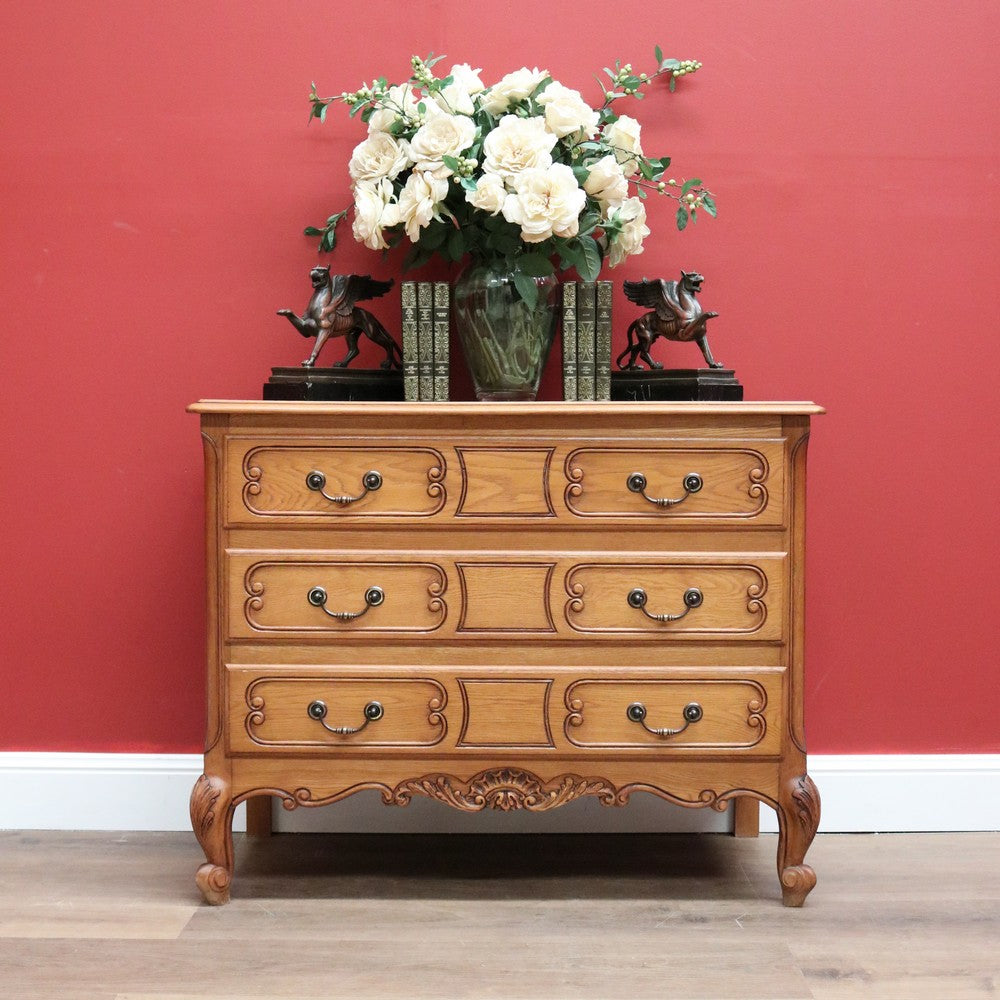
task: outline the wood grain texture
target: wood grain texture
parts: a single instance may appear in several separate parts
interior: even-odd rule
[[[522,998],[644,1000],[668,996],[692,1000],[781,998],[933,1000],[992,997],[1000,986],[994,937],[1000,918],[1000,886],[978,875],[995,867],[1000,834],[818,835],[811,851],[824,873],[823,890],[802,910],[781,909],[774,874],[774,836],[744,841],[716,835],[432,836],[304,835],[235,839],[241,875],[228,908],[200,907],[188,877],[194,851],[188,835],[82,833],[0,833],[0,983],[11,1000],[234,1000],[248,997],[305,1000],[344,995],[360,1000],[429,1000],[433,998]],[[64,936],[51,937],[54,919]]]
[[[748,795],[779,811],[778,874],[786,905],[799,907],[816,880],[804,858],[819,820],[819,798],[807,775],[802,722],[805,441],[814,404],[521,405],[208,403],[191,407],[202,416],[206,455],[209,580],[209,719],[205,774],[192,793],[192,823],[207,856],[197,881],[209,903],[225,902],[234,870],[230,826],[234,804],[274,796],[287,809],[333,803],[362,790],[377,790],[385,803],[403,806],[419,795],[471,813],[487,808],[544,811],[587,796],[616,807],[645,792],[689,807],[722,809]],[[639,726],[625,714],[631,703],[642,703],[649,720]],[[628,486],[634,471],[647,477],[646,498]],[[361,726],[370,701],[383,708],[378,720]],[[361,485],[372,470],[382,477],[377,489]],[[321,721],[307,712],[318,701],[327,709]],[[693,704],[701,717],[685,724],[684,711]],[[629,599],[636,587],[645,592],[646,604]]]

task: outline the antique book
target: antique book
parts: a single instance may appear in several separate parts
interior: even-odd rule
[[[577,283],[573,281],[565,281],[562,285],[562,334],[563,386],[564,400],[575,400],[577,396],[577,336],[576,321]]]
[[[433,290],[433,400],[449,400],[450,350],[449,346],[450,326],[450,285],[446,282],[435,282]]]
[[[577,398],[581,400],[591,400],[595,399],[596,317],[596,283],[580,281],[577,286]]]
[[[613,286],[611,281],[603,280],[597,282],[596,301],[595,371],[595,388],[594,399],[599,400],[611,400],[611,359]]]
[[[430,401],[434,399],[433,386],[433,336],[434,332],[433,315],[433,286],[431,282],[417,282],[418,335],[418,398],[422,401]]]
[[[401,284],[401,330],[402,340],[404,400],[414,401],[419,399],[418,367],[418,345],[417,341],[418,327],[416,282],[404,280]]]

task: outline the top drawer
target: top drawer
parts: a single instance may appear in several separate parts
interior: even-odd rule
[[[231,438],[228,443],[228,510],[230,523],[248,523],[263,518],[285,518],[313,520],[430,517],[441,511],[447,498],[445,485],[446,465],[443,455],[435,449],[421,446],[349,445],[327,445],[300,439],[283,442]]]
[[[752,523],[766,528],[785,524],[785,442],[782,438],[666,437],[635,443],[612,438],[502,437],[486,441],[441,437],[323,438],[315,436],[235,437],[226,439],[226,503],[228,524],[363,524],[375,521],[441,521],[495,523],[499,520],[582,527],[588,520],[649,525],[731,526]]]

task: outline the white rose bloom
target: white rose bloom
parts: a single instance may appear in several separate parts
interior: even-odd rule
[[[510,105],[526,99],[544,79],[549,77],[548,71],[524,67],[505,76],[481,98],[480,105],[491,114],[497,115],[507,110]]]
[[[434,217],[437,206],[447,195],[449,188],[448,179],[436,178],[430,172],[414,170],[409,177],[398,199],[398,221],[404,224],[405,230],[412,243],[418,242],[421,228],[426,228]]]
[[[521,238],[528,243],[539,243],[553,236],[568,237],[576,235],[579,229],[579,216],[586,202],[586,194],[578,185],[571,168],[563,164],[554,164],[546,169],[530,168],[521,172],[516,179],[515,192],[506,196],[502,213],[507,221],[521,226]]]
[[[583,186],[585,191],[598,200],[605,211],[610,207],[621,205],[628,193],[626,176],[614,155],[609,154],[588,167],[589,173]]]
[[[471,146],[475,138],[477,129],[472,119],[461,115],[454,116],[443,114],[434,116],[418,129],[410,141],[409,155],[417,170],[432,172],[438,178],[450,176],[453,172],[443,164],[443,156],[458,157]]]
[[[504,183],[498,174],[484,174],[477,182],[477,187],[475,191],[466,191],[466,201],[476,208],[486,212],[491,215],[496,215],[502,210],[507,193]]]
[[[387,177],[393,180],[409,163],[406,140],[398,141],[386,132],[376,132],[354,148],[349,164],[349,172],[353,181],[374,181]]]
[[[391,181],[386,178],[376,181],[359,181],[354,186],[354,212],[353,232],[355,239],[371,249],[375,250],[386,249],[388,245],[384,239],[383,230],[399,222],[397,205],[391,203],[393,188]]]
[[[635,157],[643,155],[640,139],[641,126],[638,121],[626,115],[622,115],[604,131],[603,138],[606,143],[615,148],[615,155],[618,161],[623,167],[626,176],[631,176],[638,172],[639,168]]]
[[[415,121],[420,117],[417,108],[418,101],[410,85],[406,84],[389,87],[383,102],[389,107],[379,107],[374,110],[368,122],[368,129],[369,135],[378,132],[386,132],[399,120]]]
[[[643,201],[637,197],[631,197],[624,202],[621,207],[613,212],[624,224],[619,236],[610,245],[608,254],[609,266],[614,267],[621,263],[627,256],[637,255],[643,252],[643,240],[651,233],[646,224],[646,213]]]
[[[455,64],[448,75],[453,81],[432,97],[442,109],[453,114],[472,115],[475,109],[472,97],[486,89],[479,76],[481,69],[472,69],[469,64]]]
[[[483,145],[484,160],[483,167],[484,172],[498,175],[504,180],[512,183],[521,172],[530,168],[548,168],[552,163],[551,151],[557,141],[557,137],[546,129],[544,119],[539,117],[521,118],[515,115],[506,115],[500,119],[496,127],[487,136]]]
[[[583,99],[578,91],[568,88],[557,82],[551,82],[538,98],[538,103],[545,108],[545,119],[548,129],[560,138],[582,130],[588,139],[596,134],[599,118],[598,112],[592,109]]]

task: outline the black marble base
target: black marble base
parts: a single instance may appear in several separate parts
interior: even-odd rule
[[[263,400],[338,401],[360,401],[391,402],[404,400],[402,373],[398,371],[338,368],[315,368],[311,369],[300,367],[274,367],[269,381],[263,385]]]
[[[736,378],[733,369],[675,369],[653,370],[644,369],[632,371],[614,371],[611,376],[611,401],[739,401],[743,399],[743,386]]]

